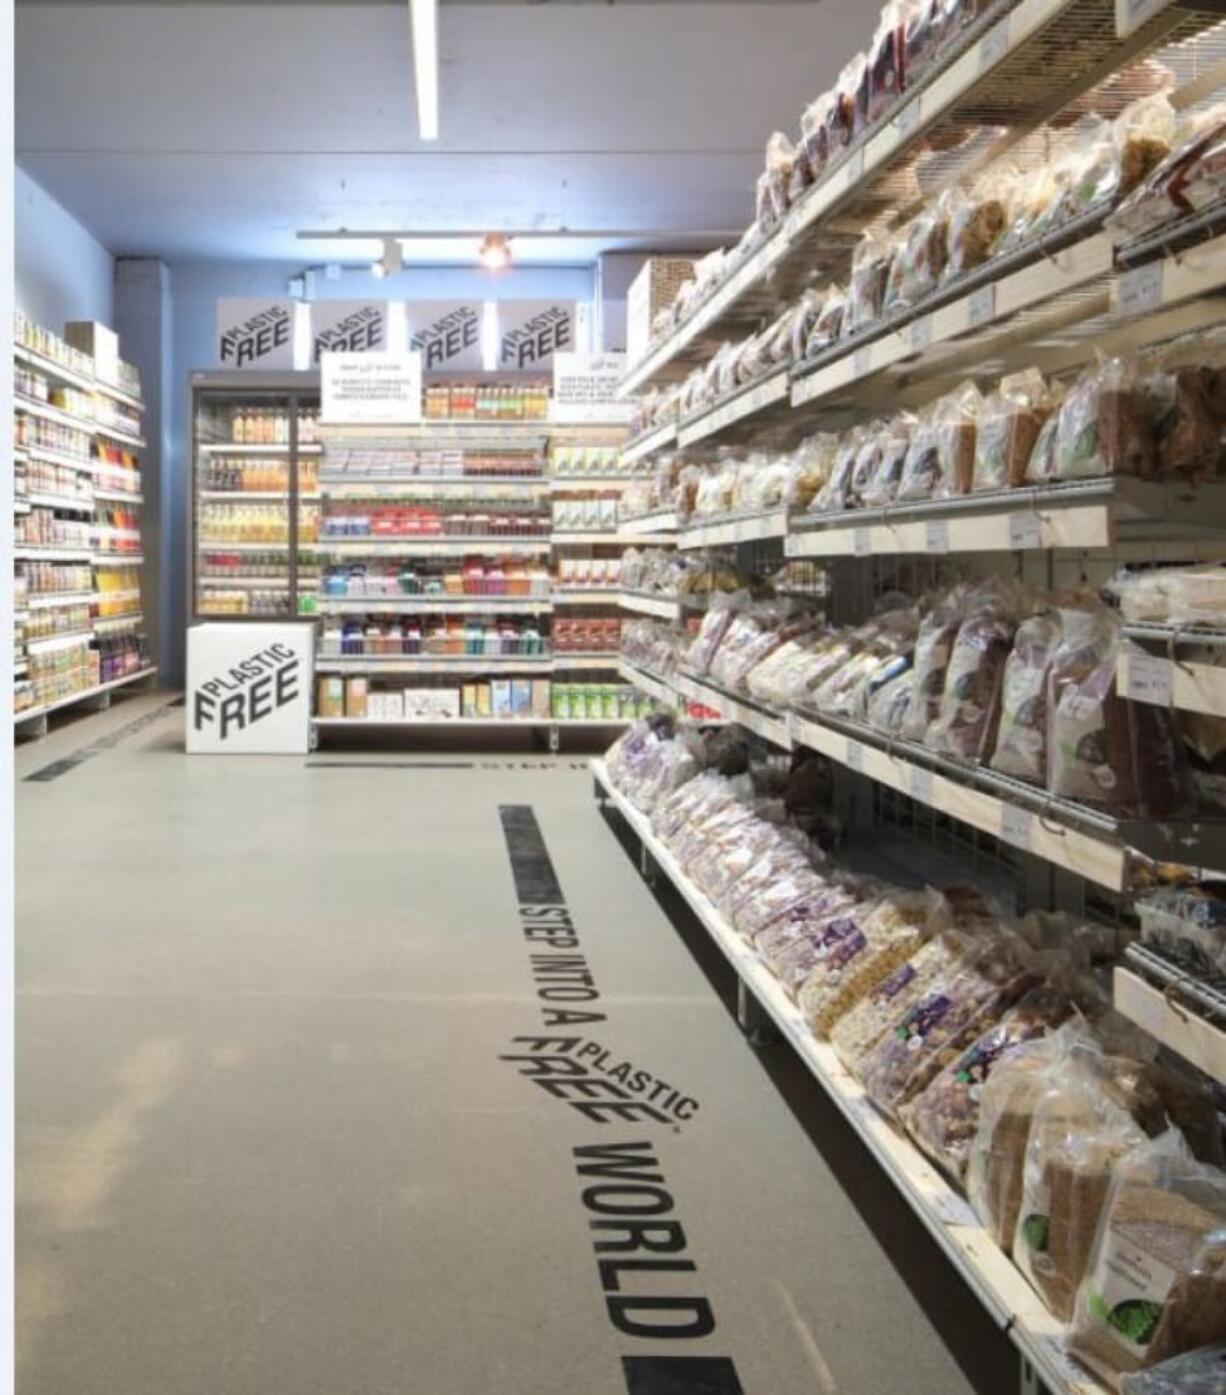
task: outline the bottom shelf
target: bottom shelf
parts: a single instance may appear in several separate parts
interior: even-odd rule
[[[22,710],[14,713],[14,725],[19,726],[74,704],[97,697],[120,687],[154,676],[157,670],[153,665],[105,683],[82,690],[44,705]]]
[[[667,849],[654,837],[649,820],[613,787],[602,758],[591,761],[591,770],[606,799],[620,812],[663,873],[681,895],[742,980],[855,1131],[950,1260],[1051,1391],[1066,1395],[1103,1395],[1104,1387],[1063,1353],[1061,1325],[1045,1308],[1020,1272],[984,1230],[967,1202],[909,1140],[879,1113],[831,1047],[814,1038],[803,1015],[758,955],[727,922],[713,903],[691,883]]]
[[[581,728],[606,729],[630,726],[632,718],[580,719],[542,717],[520,718],[411,717],[397,718],[315,718],[311,719],[317,728],[400,728],[430,726],[454,728],[505,728],[509,727],[540,728],[557,727],[571,729]]]

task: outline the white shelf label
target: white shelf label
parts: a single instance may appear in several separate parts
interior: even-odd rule
[[[1115,314],[1122,318],[1154,311],[1162,304],[1163,282],[1163,261],[1156,260],[1124,273],[1118,278],[1115,308]]]
[[[864,147],[862,143],[849,157],[845,165],[846,175],[846,183],[849,188],[862,178],[864,171]]]
[[[866,527],[858,527],[853,530],[853,555],[857,557],[863,557],[871,555],[871,530]]]
[[[855,351],[852,363],[853,379],[859,379],[867,376],[872,370],[872,345],[865,345]]]
[[[910,788],[911,797],[917,801],[931,807],[933,803],[933,775],[931,771],[917,766],[911,771]]]
[[[848,739],[845,759],[847,767],[858,773],[863,773],[864,765],[864,751],[862,746],[852,739]]]
[[[1001,839],[1016,848],[1026,851],[1030,850],[1033,816],[1029,811],[1006,803],[1002,808],[1001,814],[1000,835]]]
[[[1173,704],[1173,665],[1166,658],[1140,653],[1128,653],[1125,658],[1126,697],[1149,704],[1168,707]]]
[[[1008,51],[1009,45],[1009,16],[1005,16],[979,43],[979,67],[982,74],[997,65]]]
[[[930,345],[932,337],[932,315],[926,315],[912,323],[909,329],[909,343],[911,348],[916,351],[921,351]]]
[[[979,1220],[973,1209],[967,1201],[951,1190],[945,1190],[929,1198],[930,1205],[938,1218],[947,1225],[959,1227],[974,1227],[979,1225]]]
[[[948,553],[950,545],[949,526],[948,520],[928,520],[925,530],[927,551],[931,553]]]
[[[1116,0],[1116,23],[1118,38],[1126,38],[1169,4],[1170,0]]]
[[[1009,545],[1011,550],[1018,550],[1042,547],[1042,529],[1039,514],[1032,512],[1011,514],[1008,521],[1009,531]]]
[[[980,287],[970,295],[968,302],[968,325],[973,328],[989,322],[995,318],[996,308],[996,283],[989,283]]]
[[[893,123],[899,136],[905,138],[916,128],[920,121],[922,100],[922,94],[913,100],[908,102],[896,115]]]

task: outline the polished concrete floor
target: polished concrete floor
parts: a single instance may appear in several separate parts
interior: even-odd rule
[[[578,756],[326,752],[314,758],[185,759],[179,709],[152,693],[61,728],[18,752],[18,1327],[20,1395],[644,1395],[958,1395],[1016,1389],[1011,1351],[785,1046],[755,1050],[729,1014],[727,969],[692,930],[675,929],[591,799],[591,783]],[[586,1061],[584,1079],[638,1080],[669,1117],[613,1119],[575,1103],[613,1097],[606,1084],[551,1091],[521,1072],[543,1066],[499,1059],[537,1050]],[[551,866],[579,945],[527,939],[518,893],[547,902]],[[594,1246],[629,1240],[635,1210],[673,1268],[613,1269]],[[583,956],[575,979],[533,979],[533,954]],[[579,1175],[576,1148],[621,1146],[608,1174]],[[548,1005],[601,1018],[545,1030]],[[515,1043],[515,1038],[570,1035],[581,1047]]]

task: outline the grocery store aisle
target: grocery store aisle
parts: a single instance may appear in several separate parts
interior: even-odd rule
[[[19,752],[19,773],[56,772],[19,785],[19,1352],[22,1395],[410,1395],[694,1395],[941,1394],[1010,1389],[1005,1345],[838,1121],[776,1048],[772,1080],[597,811],[579,758],[355,754],[303,759],[188,760],[181,755],[180,712],[152,694]],[[652,1224],[654,1271],[609,1263],[641,1223]],[[109,731],[128,732],[75,764],[62,761]]]

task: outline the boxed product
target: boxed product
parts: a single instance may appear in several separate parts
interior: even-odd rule
[[[489,718],[492,714],[492,695],[489,683],[483,682],[476,685],[476,715],[481,718]]]
[[[552,715],[555,719],[562,720],[570,719],[571,713],[571,685],[554,682],[552,686],[551,702],[552,706]]]
[[[491,681],[491,694],[492,716],[496,718],[509,718],[513,715],[512,702],[511,680],[500,679]]]
[[[526,718],[532,714],[532,679],[511,679],[511,708],[515,717]]]
[[[339,718],[344,716],[345,703],[344,682],[340,676],[320,676],[317,681],[317,703],[318,715],[322,718]]]
[[[351,676],[345,682],[345,716],[352,719],[365,719],[368,714],[368,679],[364,676]]]
[[[628,288],[626,304],[627,321],[626,334],[627,363],[632,365],[646,354],[652,338],[652,325],[658,315],[672,305],[683,285],[695,278],[695,264],[692,258],[654,257],[646,261]]]
[[[477,708],[477,684],[463,684],[461,691],[461,707],[462,715],[466,718],[474,718],[478,715]]]
[[[532,696],[531,711],[533,716],[537,718],[548,718],[551,714],[551,682],[547,679],[532,680]]]

